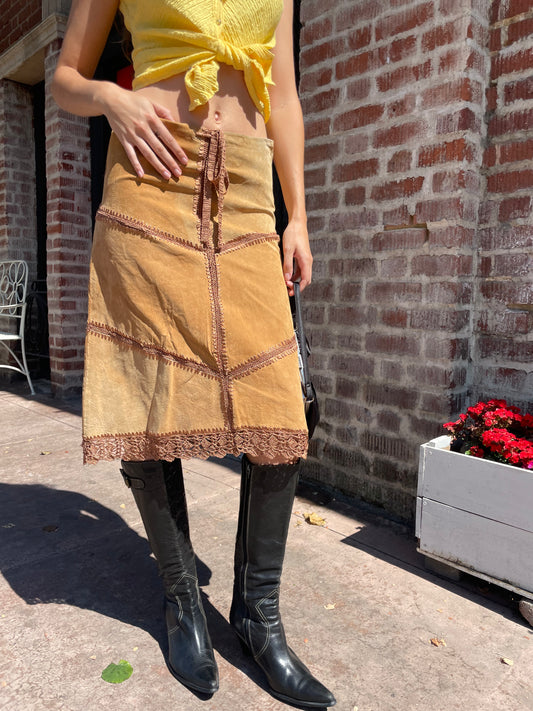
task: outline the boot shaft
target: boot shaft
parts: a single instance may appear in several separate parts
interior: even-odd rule
[[[264,619],[265,614],[274,623],[277,616],[280,578],[282,571],[287,539],[298,477],[299,463],[282,465],[254,465],[244,456],[242,462],[242,471],[239,518],[236,538],[234,592],[232,609],[236,616],[250,616],[254,619]],[[256,606],[261,603],[262,613]]]
[[[167,597],[171,599],[181,592],[196,595],[195,589],[197,576],[194,554],[190,540],[187,509],[182,468],[179,459],[172,462],[158,461],[143,461],[139,462],[123,461],[121,470],[126,484],[131,490],[140,513],[152,551],[157,561]]]

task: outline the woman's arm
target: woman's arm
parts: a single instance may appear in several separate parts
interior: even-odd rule
[[[275,85],[269,88],[271,103],[271,114],[267,126],[267,134],[274,142],[274,161],[279,178],[289,218],[289,223],[283,235],[283,269],[289,293],[293,295],[293,280],[300,278],[302,291],[311,281],[312,271],[312,257],[308,238],[304,186],[304,129],[302,113],[296,87],[294,68],[292,30],[293,14],[293,0],[284,0],[284,10],[276,32],[276,43],[272,68],[272,77]]]
[[[170,178],[172,173],[178,177],[181,173],[179,162],[186,164],[188,158],[160,119],[172,119],[167,109],[111,82],[92,80],[94,73],[118,8],[119,0],[74,0],[52,85],[52,93],[57,103],[65,110],[78,115],[89,116],[105,114],[113,130],[121,142],[137,174],[142,178],[143,172],[137,152],[143,155],[164,178]]]

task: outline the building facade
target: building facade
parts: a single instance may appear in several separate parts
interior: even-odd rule
[[[442,433],[442,423],[479,398],[500,397],[527,409],[533,405],[532,339],[533,295],[531,272],[533,245],[533,6],[526,0],[300,0],[300,88],[306,127],[306,181],[310,231],[315,257],[315,279],[305,296],[314,377],[321,401],[322,421],[314,438],[306,468],[307,476],[380,506],[406,520],[413,516],[419,444]],[[81,389],[86,295],[93,214],[97,204],[106,134],[101,122],[70,116],[55,105],[48,92],[66,23],[69,1],[27,2],[0,0],[0,13],[8,27],[0,46],[0,259],[19,257],[29,260],[34,278],[46,282],[50,380],[59,398]],[[112,79],[124,63],[114,37],[99,74]]]

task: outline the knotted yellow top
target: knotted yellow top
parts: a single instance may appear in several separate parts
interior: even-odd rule
[[[218,92],[217,74],[221,62],[243,71],[247,88],[255,105],[267,121],[270,114],[270,104],[267,85],[273,83],[271,78],[272,50],[275,44],[275,32],[283,7],[283,0],[119,0],[126,27],[132,35],[133,51],[132,56],[135,74],[132,88],[137,89],[185,72],[185,83],[190,99],[190,111],[204,104]]]

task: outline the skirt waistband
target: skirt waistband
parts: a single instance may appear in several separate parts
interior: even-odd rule
[[[218,134],[224,137],[225,141],[232,144],[245,146],[256,146],[261,143],[273,149],[273,142],[271,138],[224,131],[221,129],[214,129],[204,128],[194,129],[187,124],[163,119],[164,124],[178,141],[180,137],[192,139],[201,140],[201,136]]]

